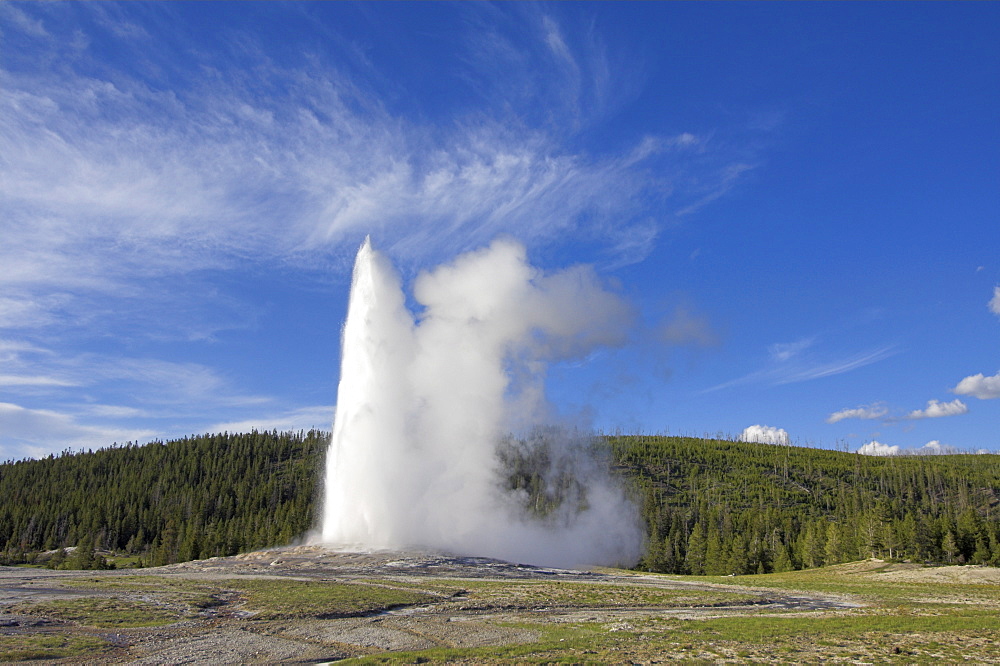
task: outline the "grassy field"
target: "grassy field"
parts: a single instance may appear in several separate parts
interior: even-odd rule
[[[76,663],[127,657],[108,631],[137,636],[151,627],[181,632],[193,622],[235,622],[254,633],[286,632],[300,622],[316,628],[326,622],[382,622],[371,614],[404,607],[417,609],[435,622],[464,621],[519,630],[530,642],[459,648],[447,645],[413,652],[381,652],[372,645],[351,663],[643,663],[686,662],[853,663],[1000,662],[1000,570],[977,567],[926,567],[872,561],[782,574],[727,577],[654,576],[621,571],[607,580],[478,580],[430,577],[417,579],[360,578],[349,581],[274,577],[191,578],[157,575],[92,575],[46,583],[68,591],[65,597],[7,605],[5,612],[46,618],[51,623],[35,633],[17,630],[0,633],[0,661],[56,660]],[[794,601],[796,597],[839,599],[844,605],[813,610]]]
[[[735,577],[666,577],[675,580],[720,584],[731,590],[820,593],[858,601],[859,607],[833,611],[801,611],[689,616],[638,616],[607,622],[525,622],[519,625],[539,632],[541,639],[533,644],[470,650],[441,650],[375,655],[357,659],[356,663],[414,663],[420,660],[463,663],[659,663],[670,661],[802,663],[817,662],[851,663],[870,662],[927,663],[932,661],[987,663],[1000,663],[1000,579],[995,570],[966,567],[926,568],[910,565],[864,562],[790,573]],[[507,585],[508,600],[523,598],[526,585]],[[617,591],[611,586],[602,602],[610,603]],[[602,590],[592,585],[586,596],[600,595]],[[689,601],[693,607],[711,596]]]

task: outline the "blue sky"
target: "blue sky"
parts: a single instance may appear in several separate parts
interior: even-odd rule
[[[628,344],[549,369],[548,395],[559,414],[607,431],[737,436],[750,425],[783,429],[792,443],[830,448],[947,446],[1000,451],[1000,5],[993,3],[344,4],[3,3],[0,13],[0,460],[220,430],[329,428],[336,395],[339,341],[354,253],[366,234],[394,261],[405,279],[504,234],[525,243],[532,263],[549,271],[586,262],[631,302],[639,315]]]

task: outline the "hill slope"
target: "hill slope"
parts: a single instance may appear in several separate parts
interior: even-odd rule
[[[607,448],[619,474],[632,486],[648,526],[649,548],[639,567],[655,571],[716,574],[781,571],[875,557],[1000,565],[1000,455],[872,458],[843,452],[679,437],[624,436],[600,438],[598,446]],[[141,555],[146,565],[223,555],[290,542],[314,525],[319,481],[328,433],[312,432],[208,435],[143,446],[128,446],[0,464],[0,563],[33,560],[33,553],[76,545]],[[545,488],[525,478],[524,488]]]
[[[21,554],[83,544],[106,550],[143,554],[145,564],[159,564],[235,553],[291,541],[312,527],[317,494],[316,484],[328,435],[314,430],[307,433],[263,433],[207,435],[139,446],[131,445],[0,465],[0,545],[9,561],[24,560]]]
[[[640,489],[651,541],[642,567],[655,571],[702,574],[759,573],[811,567],[873,557],[1000,565],[1000,456],[981,455],[874,457],[835,451],[694,438],[633,436],[607,438],[622,473]]]

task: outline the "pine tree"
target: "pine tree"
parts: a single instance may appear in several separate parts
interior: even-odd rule
[[[783,543],[779,543],[774,554],[772,568],[775,573],[785,572],[794,570],[793,564],[787,548]]]
[[[954,563],[959,552],[960,552],[953,533],[949,529],[942,538],[941,549],[945,556],[948,563]]]
[[[71,568],[76,569],[88,570],[95,568],[95,560],[93,544],[93,539],[89,534],[85,534],[78,542],[74,551],[73,556],[69,561]]]
[[[706,541],[704,529],[701,522],[696,522],[692,530],[688,540],[685,562],[688,572],[693,575],[703,575],[705,571]]]
[[[843,561],[843,552],[840,529],[836,523],[831,522],[827,525],[826,534],[826,538],[824,546],[824,560],[827,565],[839,563]]]

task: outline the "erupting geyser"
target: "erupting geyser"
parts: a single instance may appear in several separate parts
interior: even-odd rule
[[[505,239],[417,277],[413,295],[423,309],[416,317],[407,309],[400,279],[386,258],[373,250],[367,238],[357,255],[347,317],[342,336],[342,365],[332,440],[328,454],[321,538],[324,543],[369,548],[425,547],[544,565],[631,564],[639,557],[641,537],[636,510],[604,469],[589,460],[574,460],[585,448],[549,440],[541,474],[570,474],[582,497],[540,517],[525,510],[525,491],[506,487],[498,447],[507,433],[525,433],[547,420],[543,383],[546,362],[584,356],[597,346],[621,343],[631,311],[619,297],[603,288],[590,268],[577,266],[548,276],[528,265],[523,246]]]

